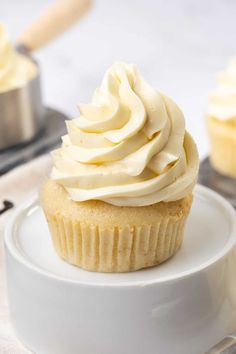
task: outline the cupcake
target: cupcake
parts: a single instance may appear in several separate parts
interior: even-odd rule
[[[91,271],[106,272],[128,272],[160,264],[175,254],[181,245],[183,239],[185,223],[192,204],[192,191],[197,179],[198,169],[198,155],[195,143],[190,135],[186,130],[183,114],[176,104],[168,97],[158,92],[146,83],[134,65],[123,63],[115,63],[106,72],[100,88],[96,89],[90,104],[79,104],[80,117],[67,122],[68,134],[62,138],[62,147],[52,153],[54,164],[50,179],[44,186],[42,193],[42,202],[56,252],[67,262]]]
[[[218,81],[218,86],[216,90],[209,95],[209,102],[207,114],[207,123],[210,142],[210,159],[213,166],[217,171],[224,175],[234,178],[236,178],[236,57],[229,64],[226,71],[220,72],[217,77]]]

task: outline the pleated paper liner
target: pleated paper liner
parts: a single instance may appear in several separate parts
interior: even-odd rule
[[[155,225],[147,225],[105,228],[99,225],[95,226],[68,219],[60,215],[52,215],[46,212],[47,219],[55,248],[60,257],[72,264],[91,271],[106,272],[126,272],[156,265],[166,260],[175,254],[183,241],[184,227],[188,212],[180,213],[178,219],[167,216],[162,216]]]

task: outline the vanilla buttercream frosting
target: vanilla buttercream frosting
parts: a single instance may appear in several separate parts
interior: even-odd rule
[[[3,92],[21,87],[23,86],[35,76],[36,76],[38,70],[36,65],[30,59],[23,55],[15,51],[6,31],[5,27],[0,23],[0,92]]]
[[[188,195],[195,185],[198,171],[198,153],[192,137],[186,132],[183,114],[176,104],[168,97],[158,92],[146,83],[135,66],[131,64],[121,63],[115,63],[107,70],[101,85],[94,93],[91,103],[79,105],[80,117],[67,122],[68,134],[62,138],[62,146],[52,153],[54,164],[51,177],[60,184],[64,186],[72,200],[81,202],[88,200],[100,200],[118,206],[142,206],[149,205],[163,201],[176,201]]]
[[[209,96],[208,115],[215,118],[223,121],[232,120],[232,119],[236,120],[236,57],[230,61],[228,66],[225,71],[222,71],[217,74],[217,86],[216,90],[212,92]]]

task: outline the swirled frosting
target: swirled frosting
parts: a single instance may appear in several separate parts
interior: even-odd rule
[[[174,201],[185,197],[192,189],[196,181],[198,169],[198,155],[196,147],[191,137],[185,130],[185,124],[182,112],[171,99],[151,88],[143,79],[134,65],[122,63],[114,63],[105,74],[101,87],[96,90],[90,104],[79,104],[80,117],[67,122],[68,135],[63,137],[62,147],[52,153],[54,162],[54,166],[51,177],[66,188],[72,201],[101,200],[114,205],[123,206],[140,206],[149,205],[162,201]]]
[[[38,70],[37,67],[30,59],[23,55],[16,52],[13,47],[10,41],[5,28],[1,23],[0,26],[0,92],[4,92],[13,89],[18,88],[23,86],[30,80],[35,76]]]
[[[218,84],[216,90],[209,95],[208,115],[215,118],[223,121],[232,120],[236,120],[236,56],[230,62],[226,70],[218,73],[217,76],[217,82]]]

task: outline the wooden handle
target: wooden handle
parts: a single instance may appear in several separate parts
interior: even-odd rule
[[[31,52],[45,45],[52,40],[58,36],[76,22],[87,11],[91,4],[91,0],[59,0],[48,8],[44,14],[42,15],[25,30],[19,38],[17,42],[27,48],[28,51]]]

